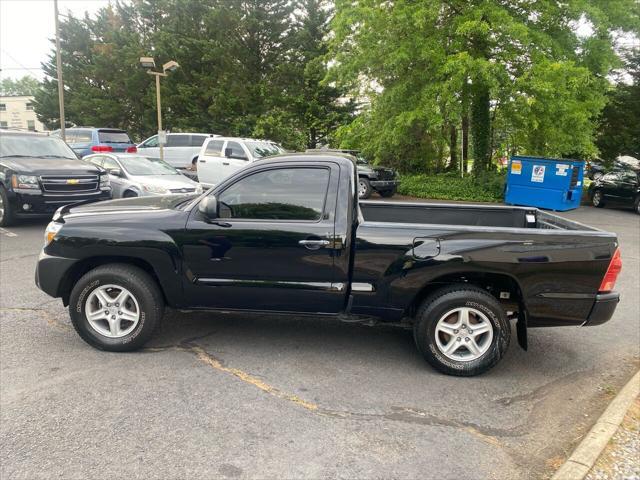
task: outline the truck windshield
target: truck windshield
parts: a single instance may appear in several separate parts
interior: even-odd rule
[[[61,158],[76,159],[78,158],[66,143],[59,138],[46,136],[32,135],[2,135],[0,143],[0,157],[21,157],[44,158]]]
[[[158,159],[152,159],[141,156],[128,156],[126,157],[119,157],[119,160],[123,167],[129,174],[134,176],[143,175],[179,175],[178,171],[166,163]]]
[[[284,149],[282,149],[277,143],[267,142],[249,141],[245,143],[254,158],[262,158],[279,154],[284,153]]]

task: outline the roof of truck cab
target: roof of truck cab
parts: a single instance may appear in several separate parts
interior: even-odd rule
[[[338,163],[349,162],[356,166],[356,161],[354,157],[348,154],[333,152],[328,153],[324,152],[307,152],[303,153],[286,153],[257,159],[256,162],[265,163],[274,163],[284,161],[316,161],[320,160],[329,161],[337,161]]]

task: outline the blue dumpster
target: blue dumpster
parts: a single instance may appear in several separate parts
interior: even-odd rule
[[[582,194],[584,167],[584,161],[565,159],[558,159],[523,156],[512,156],[509,162],[505,194],[505,203],[513,205],[529,206],[559,211],[571,210],[579,207]]]

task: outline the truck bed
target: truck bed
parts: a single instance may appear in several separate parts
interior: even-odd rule
[[[556,215],[533,208],[523,207],[488,205],[392,202],[361,201],[360,205],[362,216],[366,222],[404,224],[423,224],[480,227],[541,229],[583,231],[598,231],[595,228],[562,218]]]

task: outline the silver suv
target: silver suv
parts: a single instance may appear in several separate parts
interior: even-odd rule
[[[167,143],[163,149],[164,161],[176,168],[194,168],[201,148],[206,139],[212,137],[217,137],[218,135],[203,133],[169,133],[167,136]],[[155,135],[140,143],[137,147],[140,154],[146,157],[160,159],[160,154],[158,136]]]

